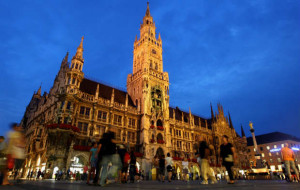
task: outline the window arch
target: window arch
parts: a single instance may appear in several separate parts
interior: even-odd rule
[[[153,127],[154,125],[154,121],[152,119],[151,124]]]
[[[158,133],[157,137],[157,141],[163,140],[163,137],[161,133]]]
[[[163,124],[161,120],[159,120],[161,119],[157,120],[157,126],[163,126]]]

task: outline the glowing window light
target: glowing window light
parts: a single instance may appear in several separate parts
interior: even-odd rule
[[[275,149],[271,149],[270,152],[277,152],[281,150],[280,148],[273,148]]]
[[[275,149],[271,149],[270,152],[276,152],[281,151],[281,148],[273,148]],[[295,151],[299,151],[300,149],[296,147],[292,147],[291,149]]]

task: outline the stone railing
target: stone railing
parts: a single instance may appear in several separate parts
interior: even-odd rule
[[[81,92],[78,92],[77,96],[82,99],[89,101],[94,101],[94,96],[80,91]]]
[[[117,103],[119,102],[114,102],[114,107],[117,108],[124,110],[125,109],[125,105],[123,104]]]
[[[110,104],[110,100],[102,98],[99,98],[98,101],[99,104],[109,106]]]

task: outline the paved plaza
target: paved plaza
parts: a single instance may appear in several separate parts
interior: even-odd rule
[[[87,190],[106,189],[110,190],[114,189],[123,190],[157,190],[161,189],[168,190],[174,190],[187,189],[191,190],[202,189],[228,189],[237,190],[244,189],[248,190],[259,189],[280,190],[283,189],[285,190],[300,189],[300,183],[288,183],[285,181],[258,180],[244,181],[239,181],[233,185],[229,185],[224,182],[219,182],[218,184],[210,185],[200,185],[200,181],[184,182],[180,181],[166,182],[162,183],[157,181],[143,181],[138,183],[130,184],[110,184],[105,187],[89,186],[82,182],[55,181],[53,180],[47,180],[43,181],[23,181],[19,184],[12,186],[0,186],[1,190],[7,189],[12,190],[38,190],[36,189],[48,190],[52,189],[59,190],[67,189],[78,190]]]

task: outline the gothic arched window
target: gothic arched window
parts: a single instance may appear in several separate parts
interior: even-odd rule
[[[163,124],[161,120],[159,119],[157,122],[157,126],[163,126]]]
[[[163,140],[163,138],[162,134],[159,133],[157,136],[157,141]]]

